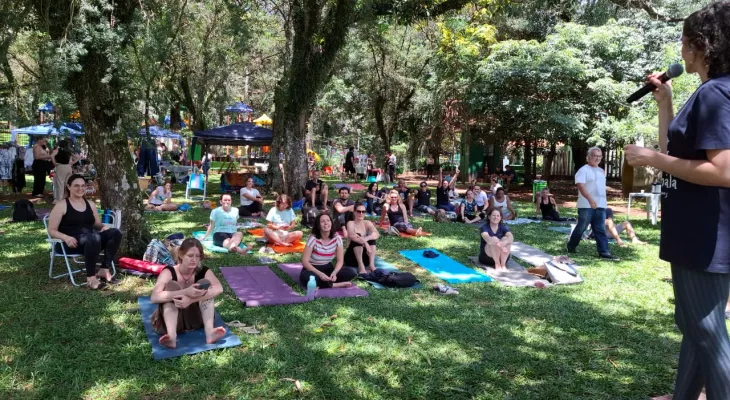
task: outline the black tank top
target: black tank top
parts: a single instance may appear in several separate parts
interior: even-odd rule
[[[55,160],[57,164],[61,164],[65,165],[70,163],[71,156],[70,152],[65,149],[58,149],[60,150],[56,153]]]
[[[66,213],[62,216],[58,230],[62,233],[73,237],[93,231],[93,226],[95,222],[93,211],[86,200],[84,200],[85,207],[84,211],[77,211],[71,204],[68,198],[65,199],[67,208]]]
[[[550,217],[553,215],[554,209],[552,202],[548,202],[546,205],[541,199],[540,203],[540,207],[542,214],[543,218]]]
[[[391,226],[395,225],[396,223],[403,222],[403,215],[400,206],[398,206],[397,211],[392,211],[391,209],[391,205],[388,205],[387,211],[387,215]]]
[[[202,266],[199,271],[196,272],[195,275],[194,283],[196,283],[200,280],[204,278],[207,271],[208,271],[208,267]],[[172,276],[172,280],[174,281],[178,281],[178,278],[175,270],[174,267],[168,266],[166,266],[165,269],[169,270]]]

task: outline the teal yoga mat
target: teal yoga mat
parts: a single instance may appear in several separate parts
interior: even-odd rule
[[[146,296],[138,298],[142,319],[146,335],[152,348],[152,353],[154,360],[160,360],[168,358],[176,357],[187,354],[193,354],[205,351],[222,348],[232,347],[241,345],[240,339],[230,331],[218,313],[216,311],[214,326],[216,327],[223,326],[226,330],[226,335],[215,343],[211,344],[206,343],[204,330],[200,329],[193,331],[181,333],[177,334],[177,348],[171,349],[159,344],[159,336],[154,330],[151,323],[151,318],[153,313],[159,306],[150,302],[150,297]]]
[[[427,249],[409,250],[400,251],[400,254],[442,279],[451,284],[481,282],[493,282],[490,277],[475,270],[467,267],[444,254],[432,248],[425,248]],[[435,258],[427,258],[423,256],[423,251],[430,250],[440,255]]]
[[[375,261],[375,265],[376,269],[380,269],[391,272],[400,272],[396,267],[381,258],[376,255]],[[368,283],[376,289],[388,289],[387,287],[377,282],[366,280]],[[419,282],[408,288],[406,289],[414,289],[423,287],[422,283]]]
[[[229,253],[228,249],[223,247],[217,246],[214,244],[211,237],[206,240],[201,242],[204,248],[212,252],[225,253]],[[196,231],[192,233],[193,237],[200,240],[205,234],[205,231]],[[245,244],[243,242],[238,246],[241,248],[245,248]],[[253,254],[253,252],[249,250],[248,254]]]

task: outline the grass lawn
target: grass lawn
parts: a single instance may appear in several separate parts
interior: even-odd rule
[[[673,323],[672,286],[661,279],[670,275],[668,265],[658,259],[659,228],[643,220],[634,221],[640,238],[650,243],[644,247],[611,248],[623,261],[616,263],[598,261],[593,242],[583,242],[573,258],[583,267],[584,284],[544,289],[508,288],[495,283],[458,285],[460,296],[439,296],[427,288],[440,281],[398,254],[398,250],[434,247],[470,267],[467,257],[478,253],[477,227],[415,219],[414,224],[422,226],[434,236],[412,239],[384,237],[377,243],[380,255],[401,269],[415,273],[427,287],[421,290],[374,290],[359,282],[370,293],[370,297],[335,300],[324,299],[300,305],[246,308],[236,298],[216,269],[221,266],[260,265],[255,255],[207,254],[205,262],[224,282],[225,291],[215,303],[224,320],[255,324],[263,333],[250,336],[235,328],[243,346],[154,362],[137,307],[137,296],[149,295],[154,281],[127,276],[121,286],[101,293],[71,286],[67,279],[52,281],[47,277],[48,250],[41,222],[9,224],[10,208],[0,212],[0,301],[0,399],[92,398],[99,399],[173,398],[178,399],[285,399],[296,398],[323,399],[642,399],[671,392],[681,338]],[[177,231],[188,235],[206,223],[210,212],[196,207],[186,213],[146,214],[154,235],[161,238]],[[555,255],[564,253],[564,236],[546,229],[547,223],[512,226],[516,239]],[[531,204],[515,203],[521,215],[534,215]],[[175,185],[176,200],[184,199],[184,186]],[[277,256],[282,262],[298,261],[298,256]],[[211,191],[217,191],[218,182],[211,182]],[[300,392],[292,380],[301,382]]]

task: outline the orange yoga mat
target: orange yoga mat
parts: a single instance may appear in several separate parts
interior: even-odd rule
[[[262,228],[256,228],[258,229],[253,229],[246,231],[250,234],[256,237],[264,237],[264,229]]]
[[[296,242],[298,243],[294,243],[292,247],[273,245],[275,246],[270,246],[275,252],[279,254],[292,253],[302,253],[306,245],[304,242]]]

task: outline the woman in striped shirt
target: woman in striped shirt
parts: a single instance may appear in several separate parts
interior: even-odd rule
[[[352,267],[343,267],[344,257],[343,243],[340,237],[334,233],[338,232],[331,216],[326,213],[322,213],[315,220],[311,235],[308,239],[302,257],[303,270],[300,276],[300,281],[305,288],[311,276],[314,276],[318,287],[324,288],[341,287],[348,287],[352,285],[350,281],[357,276],[357,270]]]

